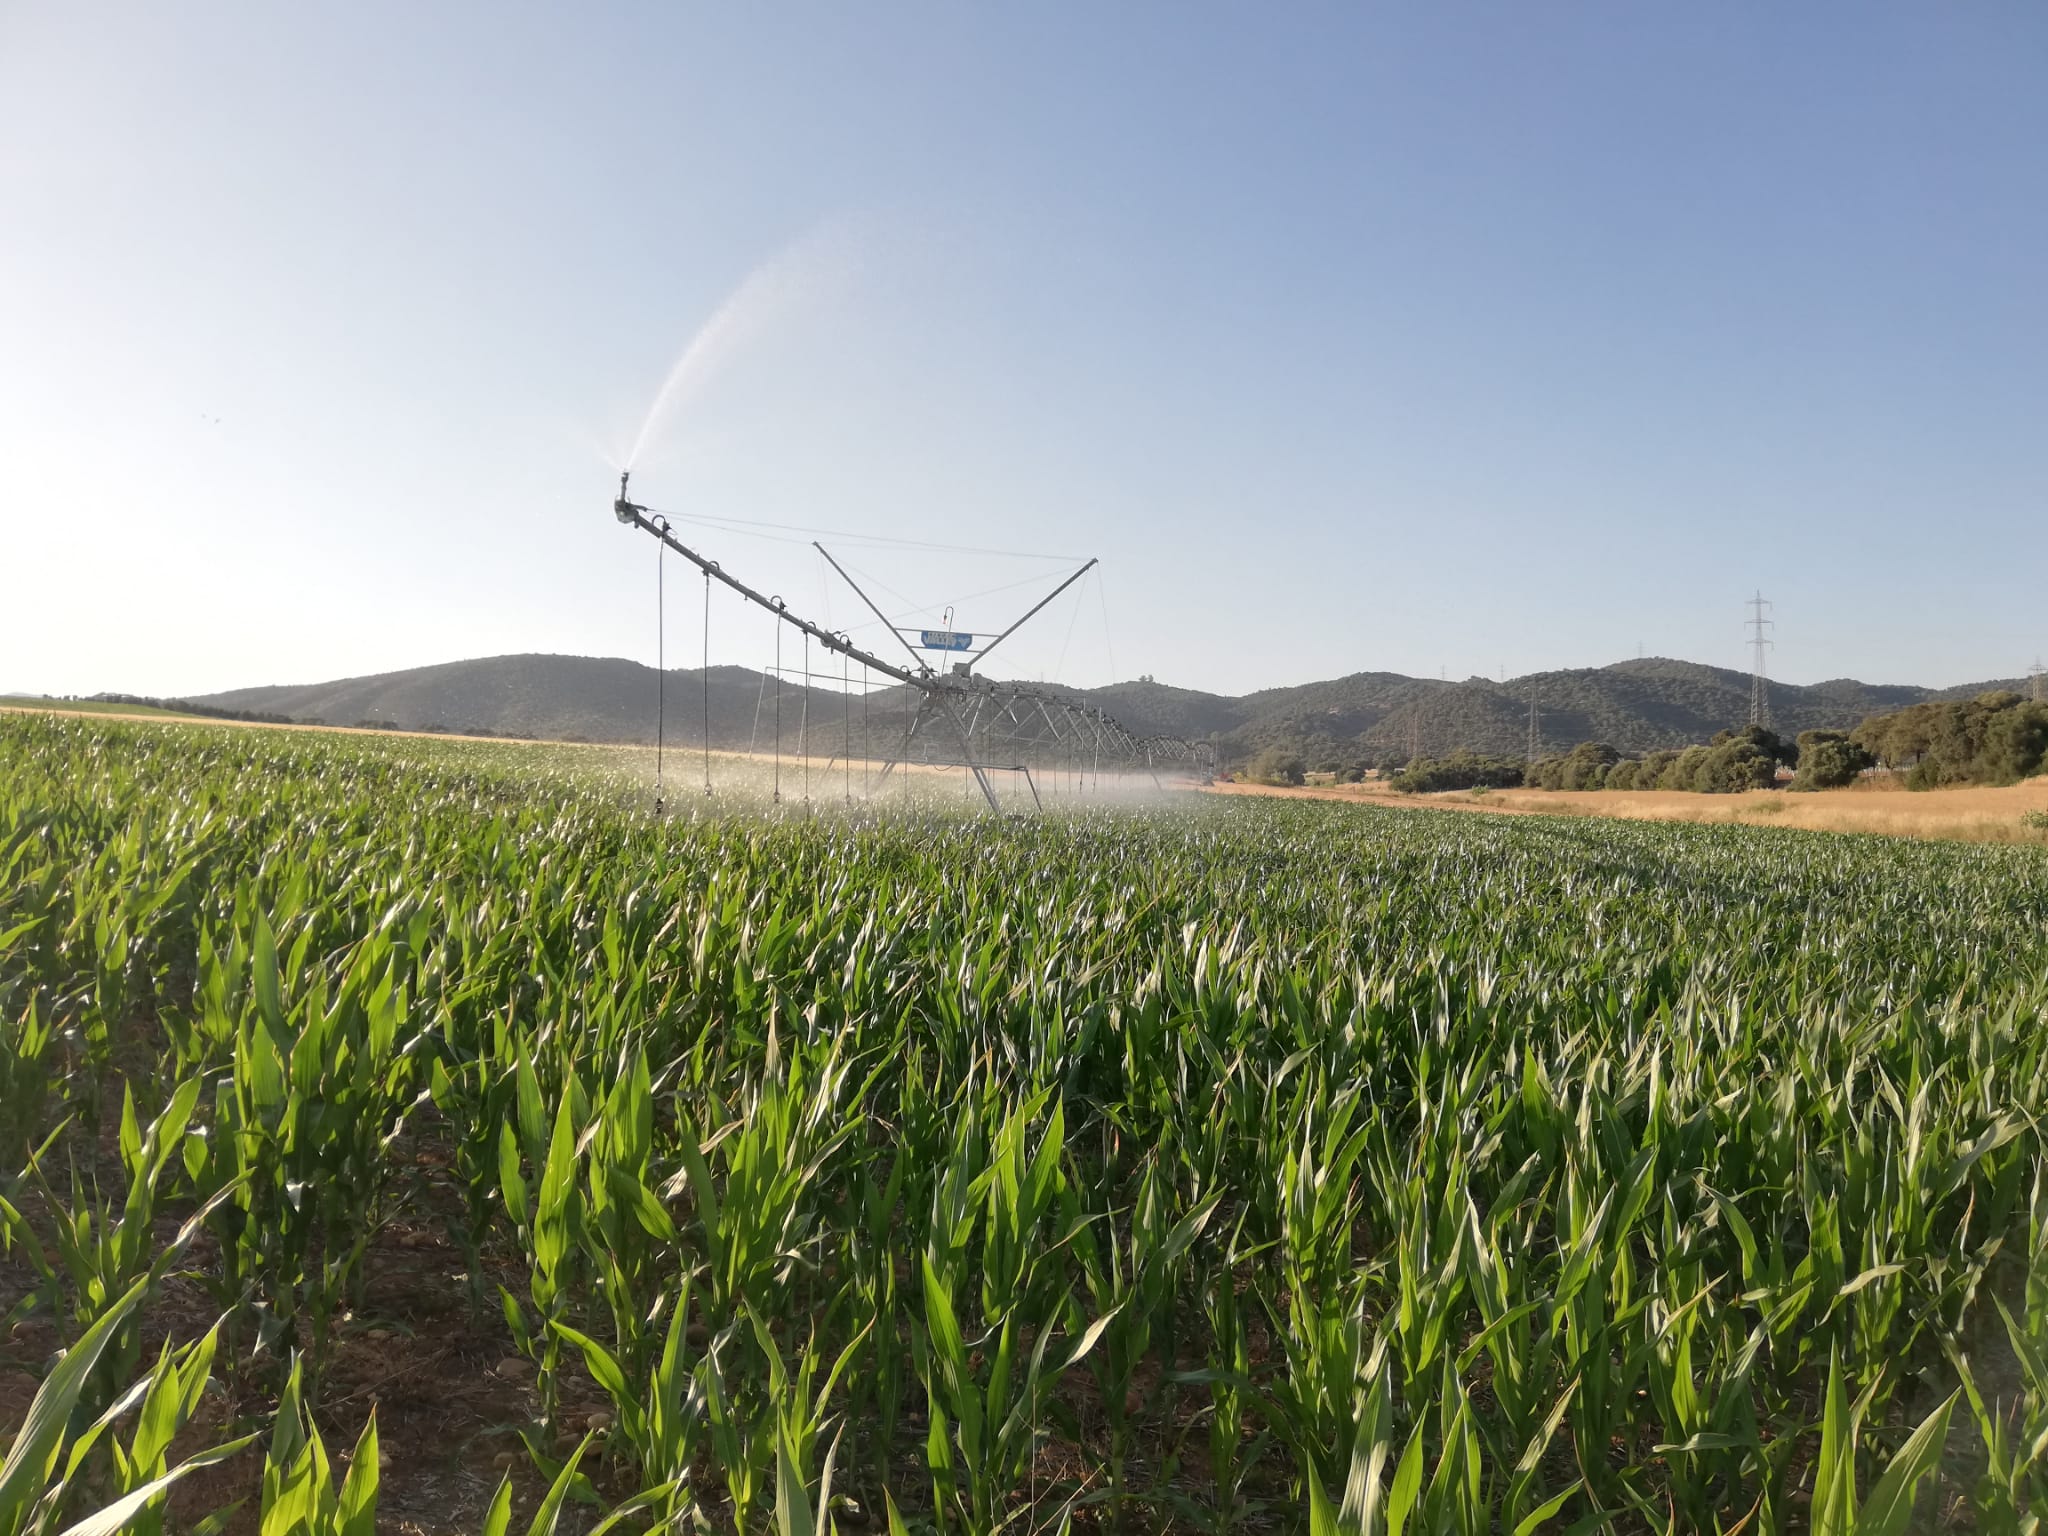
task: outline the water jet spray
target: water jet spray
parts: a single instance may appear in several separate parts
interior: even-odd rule
[[[1099,563],[1091,557],[1024,613],[948,672],[935,671],[823,545],[814,546],[867,606],[903,643],[913,665],[904,667],[856,646],[846,634],[824,628],[791,611],[782,598],[764,595],[676,538],[669,518],[630,498],[630,470],[622,471],[613,510],[620,524],[640,529],[704,573],[719,582],[836,655],[915,691],[917,701],[899,744],[882,769],[877,784],[885,784],[896,767],[912,762],[966,769],[993,811],[1002,810],[990,773],[1009,772],[1020,776],[1036,805],[1044,805],[1032,772],[1084,760],[1114,773],[1141,774],[1161,789],[1160,773],[1181,773],[1206,784],[1216,770],[1214,746],[1170,736],[1137,737],[1099,708],[1083,705],[1050,689],[976,675],[971,668]],[[927,644],[950,652],[968,648],[974,637],[954,634],[948,630],[924,636]],[[958,748],[934,748],[933,727],[946,734]]]

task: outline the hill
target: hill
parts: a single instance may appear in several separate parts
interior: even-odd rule
[[[1315,761],[1401,763],[1416,746],[1429,755],[1457,749],[1519,756],[1526,745],[1530,698],[1537,700],[1542,741],[1548,750],[1597,739],[1630,753],[1687,745],[1747,720],[1750,680],[1745,673],[1672,659],[1647,657],[1596,668],[1544,672],[1502,682],[1476,677],[1457,682],[1373,672],[1231,697],[1147,681],[1060,692],[1103,708],[1134,732],[1214,740],[1230,762],[1272,745],[1292,747]],[[656,671],[631,660],[523,654],[463,661],[317,684],[239,689],[197,698],[201,706],[281,715],[312,723],[442,729],[597,742],[647,742],[653,739]],[[1965,698],[1990,689],[2024,687],[2015,678],[1941,690],[1838,679],[1811,685],[1771,684],[1772,720],[1782,732],[1850,727],[1868,715],[1931,698]],[[709,671],[712,744],[743,747],[769,730],[774,689],[762,673],[734,666]],[[704,672],[675,668],[666,683],[669,739],[687,744],[703,741]],[[836,728],[847,709],[839,693],[818,688],[810,696],[812,730]],[[804,689],[786,682],[782,700],[784,742],[791,740],[803,713]],[[868,702],[876,723],[903,715],[903,689],[891,689]]]
[[[308,723],[471,732],[567,741],[650,744],[656,735],[657,671],[630,660],[552,655],[512,655],[449,663],[318,684],[255,687],[204,696],[191,702],[226,709],[264,711]],[[774,690],[766,675],[740,666],[709,668],[711,735],[714,746],[746,746],[758,727],[771,730]],[[670,669],[665,686],[667,735],[670,741],[702,744],[705,707],[704,670]],[[786,682],[782,690],[785,737],[793,737],[803,716],[804,688]],[[841,695],[816,688],[810,692],[813,722],[841,719]]]

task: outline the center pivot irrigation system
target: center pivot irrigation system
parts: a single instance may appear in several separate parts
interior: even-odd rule
[[[709,781],[709,595],[714,579],[842,659],[848,692],[852,666],[861,667],[863,692],[878,677],[909,691],[902,730],[883,760],[878,786],[904,765],[964,769],[994,811],[1003,809],[992,774],[1015,774],[1042,809],[1041,781],[1098,789],[1106,772],[1112,784],[1137,778],[1163,789],[1168,779],[1209,782],[1217,762],[1212,745],[1168,736],[1137,737],[1104,711],[1050,689],[982,677],[973,668],[1099,563],[1091,558],[1006,628],[977,645],[977,635],[951,630],[904,630],[889,619],[832,554],[814,540],[814,548],[906,651],[908,665],[894,663],[854,644],[847,634],[827,629],[790,611],[780,596],[765,595],[675,538],[668,516],[629,499],[629,474],[622,474],[613,510],[620,523],[643,531],[702,572],[706,579],[706,793]],[[924,651],[963,657],[940,670],[925,659]],[[853,757],[850,723],[840,756]]]

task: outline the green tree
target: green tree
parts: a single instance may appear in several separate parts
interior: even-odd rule
[[[1672,790],[1695,791],[1698,787],[1699,773],[1713,749],[1703,745],[1694,745],[1678,753],[1665,768],[1656,787]]]
[[[2041,771],[2048,758],[2048,706],[2031,702],[2010,691],[1992,691],[1968,700],[1934,700],[1863,720],[1850,735],[1850,741],[1893,770],[1906,770],[1909,788],[1924,789],[1959,783],[2007,784]]]
[[[1664,780],[1675,764],[1680,754],[1673,750],[1658,750],[1646,754],[1639,764],[1634,777],[1633,789],[1652,790],[1665,787]]]
[[[1746,735],[1724,733],[1706,752],[1695,771],[1693,788],[1700,793],[1737,793],[1774,786],[1779,765],[1778,759]]]
[[[1861,773],[1876,765],[1874,756],[1846,732],[1815,730],[1802,733],[1798,739],[1798,773],[1790,788],[1803,791],[1840,787],[1853,782]]]
[[[1741,728],[1718,733],[1709,744],[1718,747],[1734,742],[1747,743],[1774,763],[1789,767],[1795,766],[1798,759],[1798,749],[1795,743],[1786,740],[1767,727],[1753,724]]]
[[[1480,788],[1499,788],[1520,786],[1524,781],[1524,766],[1516,759],[1486,756],[1460,751],[1442,759],[1420,759],[1390,781],[1393,788],[1402,793],[1427,793]]]
[[[2002,711],[1986,723],[1979,761],[1979,776],[1984,783],[2013,784],[2048,767],[2048,704],[2023,702]]]
[[[1560,787],[1567,790],[1596,790],[1604,787],[1609,770],[1619,761],[1620,755],[1616,749],[1604,743],[1586,742],[1574,747],[1563,761]]]

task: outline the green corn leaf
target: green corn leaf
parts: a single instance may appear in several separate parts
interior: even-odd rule
[[[1309,1536],[1340,1536],[1336,1515],[1314,1466],[1310,1463],[1304,1466],[1309,1496]]]
[[[113,1503],[65,1528],[59,1536],[113,1536],[127,1529],[148,1505],[186,1476],[228,1460],[256,1442],[261,1437],[252,1434],[191,1457],[176,1467],[132,1491]]]
[[[1423,1424],[1418,1420],[1398,1463],[1387,1501],[1387,1536],[1402,1536],[1420,1497],[1423,1475]]]
[[[1691,1436],[1685,1442],[1653,1445],[1652,1450],[1659,1455],[1687,1454],[1746,1448],[1755,1445],[1755,1437],[1703,1432]]]
[[[0,951],[4,951],[14,946],[16,942],[48,920],[48,915],[44,914],[32,917],[4,931],[0,931]]]
[[[578,1480],[581,1463],[593,1437],[587,1434],[565,1461],[551,1485],[528,1528],[527,1536],[554,1536],[559,1522],[561,1511],[571,1489]]]
[[[812,1536],[817,1523],[815,1513],[795,1459],[795,1452],[785,1426],[778,1425],[775,1435],[776,1488],[775,1516],[777,1536]]]
[[[1125,1304],[1120,1302],[1097,1317],[1082,1334],[1068,1354],[1062,1366],[1063,1370],[1081,1361],[1091,1352]]]
[[[600,1343],[566,1324],[555,1322],[550,1325],[560,1335],[579,1347],[593,1379],[618,1402],[628,1401],[631,1393],[624,1371],[615,1357]]]
[[[356,1445],[350,1468],[339,1495],[337,1536],[376,1536],[376,1510],[380,1478],[379,1469],[379,1445],[374,1411]]]
[[[683,1164],[687,1185],[692,1192],[713,1268],[722,1271],[726,1261],[725,1231],[718,1193],[694,1126],[686,1115],[677,1126],[678,1153]]]
[[[1535,1508],[1514,1526],[1514,1536],[1533,1536],[1549,1521],[1555,1517],[1569,1499],[1578,1491],[1580,1484],[1576,1480]]]
[[[534,1262],[542,1276],[555,1277],[570,1248],[570,1205],[575,1189],[575,1138],[569,1100],[565,1096],[558,1108],[538,1196],[533,1227]]]
[[[607,1186],[612,1198],[622,1207],[630,1212],[643,1230],[659,1242],[674,1243],[676,1236],[673,1221],[654,1193],[634,1175],[622,1169],[612,1169],[609,1174]]]
[[[1826,1389],[1821,1444],[1813,1472],[1812,1529],[1815,1536],[1852,1536],[1855,1520],[1854,1472],[1856,1431],[1846,1393],[1838,1352],[1831,1359]]]
[[[287,1027],[282,1003],[278,960],[274,935],[268,920],[258,917],[252,959],[251,980],[260,1020],[274,1042],[283,1042],[287,1037]]]
[[[508,1123],[499,1126],[498,1147],[498,1169],[500,1189],[507,1213],[518,1226],[527,1226],[530,1220],[527,1185],[522,1171],[519,1143],[512,1126]]]
[[[639,1515],[644,1511],[668,1500],[687,1484],[687,1478],[679,1478],[642,1491],[618,1506],[589,1529],[587,1536],[602,1536]]]
[[[1875,1266],[1862,1272],[1841,1286],[1836,1293],[1838,1297],[1848,1297],[1889,1276],[1903,1272],[1905,1265],[1892,1263]]]
[[[1855,1536],[1904,1536],[1912,1519],[1915,1497],[1923,1480],[1937,1473],[1947,1439],[1951,1414],[1961,1390],[1952,1394],[1922,1421],[1892,1459],[1884,1474],[1870,1493],[1855,1523]]]
[[[508,1536],[512,1512],[512,1485],[509,1475],[502,1479],[487,1510],[481,1530],[480,1536]]]
[[[146,1291],[147,1281],[138,1281],[97,1320],[64,1356],[39,1389],[0,1469],[0,1530],[18,1530],[25,1522],[27,1510],[38,1500],[62,1450],[64,1431],[84,1386],[114,1334]]]

